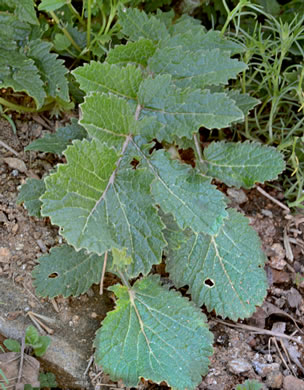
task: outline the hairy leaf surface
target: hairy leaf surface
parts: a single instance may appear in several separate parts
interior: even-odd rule
[[[122,68],[114,64],[111,65],[106,63],[91,62],[82,67],[77,68],[73,73],[80,85],[80,88],[87,93],[99,92],[110,93],[129,99],[136,99],[140,83],[143,79],[141,71],[133,65],[130,65]]]
[[[52,298],[59,295],[64,297],[73,296],[78,296],[88,291],[92,284],[100,282],[104,260],[104,256],[99,256],[93,253],[89,253],[84,250],[78,252],[72,247],[68,245],[61,246],[52,248],[49,254],[44,255],[38,258],[39,263],[34,269],[32,273],[34,280],[34,285],[36,289],[36,293],[40,296]]]
[[[116,309],[108,313],[102,327],[97,333],[95,341],[97,364],[102,365],[103,369],[114,380],[121,378],[126,386],[137,386],[141,377],[152,380],[157,383],[165,380],[170,386],[180,390],[193,389],[201,380],[201,375],[207,374],[208,358],[212,352],[212,336],[205,323],[205,316],[190,302],[175,291],[170,291],[160,285],[158,277],[148,277],[136,282],[130,290],[120,285],[116,285],[111,288],[118,298]]]
[[[47,190],[42,198],[43,202],[42,214],[50,216],[53,223],[60,226],[62,235],[77,249],[86,248],[100,255],[113,248],[122,249],[126,247],[134,262],[128,267],[129,277],[136,276],[141,272],[145,274],[149,272],[152,265],[160,262],[162,249],[165,245],[162,233],[163,226],[153,205],[153,201],[150,192],[150,185],[153,177],[145,168],[133,170],[131,163],[132,158],[127,153],[125,158],[120,158],[116,152],[95,140],[91,142],[85,140],[81,142],[75,141],[73,147],[69,147],[65,153],[68,164],[59,166],[57,172],[46,179]],[[124,144],[126,150],[129,141]]]
[[[20,204],[24,201],[24,206],[27,210],[29,215],[32,216],[41,217],[41,207],[42,203],[40,197],[45,191],[45,185],[44,180],[35,179],[30,177],[22,186],[19,192],[18,197],[16,203]]]
[[[107,62],[111,64],[119,64],[120,66],[130,64],[128,63],[139,65],[146,67],[148,63],[148,59],[154,55],[156,48],[155,44],[149,39],[142,39],[135,42],[129,42],[125,45],[118,45],[113,49],[109,51],[107,58]]]
[[[118,13],[119,23],[122,27],[122,32],[128,36],[131,41],[135,41],[142,38],[146,38],[156,42],[168,36],[168,32],[166,26],[160,19],[153,15],[148,15],[142,12],[137,9],[128,8],[128,9],[121,7]]]
[[[208,166],[207,174],[217,178],[226,184],[232,186],[250,188],[257,182],[263,183],[264,181],[273,180],[284,170],[285,164],[282,155],[275,148],[251,142],[240,143],[224,142],[214,142],[207,147],[204,151],[204,155]]]
[[[213,94],[206,90],[179,89],[172,84],[171,75],[160,75],[154,78],[147,78],[140,85],[138,97],[139,102],[142,107],[140,119],[144,116],[153,117],[162,125],[160,134],[158,128],[156,134],[150,135],[162,140],[170,140],[173,134],[178,136],[191,138],[194,132],[198,131],[199,127],[203,126],[209,129],[226,127],[234,121],[243,118],[243,113],[236,107],[235,103],[224,95],[219,93]]]
[[[85,129],[77,123],[77,119],[72,117],[71,123],[64,127],[59,128],[55,133],[47,134],[42,138],[40,138],[30,143],[25,149],[26,151],[31,150],[36,150],[42,152],[52,153],[61,155],[70,143],[75,139],[81,140],[87,136]]]
[[[243,94],[242,92],[241,94],[239,90],[231,90],[226,92],[229,98],[230,98],[235,101],[236,105],[241,109],[244,114],[245,115],[258,104],[261,102],[259,100],[252,97],[248,94]]]
[[[149,59],[148,64],[150,70],[155,73],[160,74],[164,74],[168,73],[172,75],[176,85],[183,88],[188,87],[196,87],[203,88],[209,85],[213,85],[226,84],[230,78],[235,78],[239,72],[244,70],[247,66],[243,63],[235,59],[230,59],[230,52],[224,52],[218,49],[192,51],[182,45],[177,47],[165,47],[156,51],[156,53]]]
[[[224,318],[228,317],[234,320],[249,317],[255,310],[256,306],[262,304],[266,294],[267,286],[266,276],[263,268],[266,258],[261,249],[261,243],[255,231],[249,226],[246,218],[234,210],[229,209],[229,218],[215,236],[194,233],[190,230],[180,231],[174,222],[169,225],[166,235],[169,245],[167,268],[171,279],[177,288],[188,285],[193,301],[200,306],[204,304],[210,312],[214,309],[216,313]]]
[[[153,156],[149,164],[152,170],[155,175],[155,179],[152,184],[152,193],[155,200],[161,207],[163,211],[172,213],[181,229],[190,228],[196,232],[204,232],[210,234],[215,234],[223,223],[223,219],[228,215],[225,209],[226,205],[223,194],[210,184],[211,180],[202,176],[196,172],[190,167],[175,160],[170,159],[168,153],[161,151],[157,151]]]
[[[83,117],[80,122],[86,129],[90,137],[94,138],[100,142],[105,144],[109,147],[113,147],[119,151],[129,133],[135,135],[137,132],[137,122],[135,119],[135,111],[136,107],[129,104],[124,100],[114,95],[98,94],[94,94],[85,98],[85,102],[81,105]]]

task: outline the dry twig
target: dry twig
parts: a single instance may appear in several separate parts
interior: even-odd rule
[[[17,153],[13,148],[12,148],[2,141],[0,139],[0,145],[4,147],[4,148],[8,150],[16,156],[19,157],[18,151]]]
[[[281,202],[276,199],[270,195],[260,187],[258,186],[256,186],[256,189],[263,195],[282,208],[290,213],[290,209],[285,205]]]

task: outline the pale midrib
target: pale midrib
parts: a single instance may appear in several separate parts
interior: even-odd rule
[[[86,219],[86,222],[82,230],[82,234],[83,234],[87,227],[89,221],[91,217],[94,213],[99,205],[105,198],[109,189],[110,189],[111,185],[113,185],[119,168],[121,162],[124,156],[124,154],[128,146],[128,145],[132,138],[132,135],[128,135],[123,145],[121,153],[121,157],[118,159],[116,167],[110,177],[106,187],[101,196],[95,204]]]
[[[242,304],[245,309],[246,312],[247,310],[247,309],[243,301],[240,296],[236,290],[230,277],[225,267],[223,259],[220,254],[216,243],[213,237],[211,237],[211,241],[214,247],[217,258],[218,258],[224,273],[231,287],[235,294],[238,298],[240,303]]]
[[[81,234],[83,235],[86,229],[90,219],[100,204],[105,198],[109,189],[113,185],[122,160],[124,156],[126,150],[133,136],[131,134],[127,135],[121,150],[121,155],[117,162],[115,170],[114,170],[109,179],[106,187],[101,196],[95,204],[94,206],[88,215],[86,219],[86,221],[82,229]],[[136,109],[135,116],[135,120],[138,120],[140,113],[142,107],[138,104]]]

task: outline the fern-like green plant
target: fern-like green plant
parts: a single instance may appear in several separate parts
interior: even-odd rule
[[[107,315],[95,338],[96,361],[114,380],[122,378],[126,386],[136,386],[142,377],[158,383],[164,381],[176,389],[193,389],[207,372],[213,337],[208,329],[205,316],[199,308],[203,305],[221,316],[235,320],[249,317],[266,296],[267,282],[263,267],[265,260],[258,237],[244,216],[235,210],[228,208],[225,196],[211,181],[215,178],[230,186],[250,188],[257,182],[274,179],[285,168],[282,156],[273,148],[254,143],[238,143],[224,142],[212,143],[202,150],[198,133],[200,128],[219,129],[243,120],[245,113],[257,104],[257,100],[223,87],[247,66],[231,56],[243,50],[241,46],[222,38],[217,31],[207,31],[195,20],[185,15],[174,21],[173,13],[146,14],[137,10],[120,8],[119,22],[125,35],[129,36],[129,43],[112,48],[105,63],[92,62],[76,69],[73,73],[87,97],[81,107],[80,124],[87,130],[87,138],[75,141],[64,152],[67,161],[45,179],[46,191],[40,198],[42,202],[41,214],[50,218],[67,242],[41,257],[33,273],[37,294],[50,297],[84,294],[92,284],[100,281],[104,269],[119,276],[122,283],[109,288],[117,295],[116,308]],[[152,266],[161,262],[164,252],[170,279],[176,288],[187,285],[192,301],[162,284],[158,275],[150,275]],[[195,157],[191,165],[184,163],[178,150],[190,147],[194,150]]]

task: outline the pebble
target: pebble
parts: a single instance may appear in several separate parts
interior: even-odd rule
[[[229,197],[234,202],[238,204],[240,204],[245,203],[248,199],[244,191],[240,189],[229,188],[227,191],[227,193]]]
[[[278,270],[283,270],[283,269],[286,265],[287,264],[285,260],[284,261],[285,255],[285,251],[283,247],[280,243],[274,243],[271,248],[275,254],[275,256],[270,257],[270,266],[275,269]]]
[[[289,375],[284,378],[283,387],[284,390],[304,390],[304,381],[293,376]]]
[[[228,370],[232,373],[237,375],[248,371],[250,370],[252,366],[251,365],[247,360],[243,359],[237,359],[230,361],[228,364]]]
[[[5,162],[10,168],[18,170],[18,171],[23,173],[27,171],[27,168],[24,162],[21,160],[17,158],[16,158],[9,157],[4,159]]]
[[[276,372],[279,371],[280,367],[280,364],[278,363],[265,364],[255,360],[255,361],[252,362],[255,372],[263,378],[265,377],[272,372]]]
[[[0,247],[0,263],[8,263],[11,255],[11,253],[9,249],[5,247]]]
[[[281,372],[279,371],[271,371],[267,376],[266,381],[266,385],[273,389],[281,389],[282,387],[283,380],[283,376]]]

